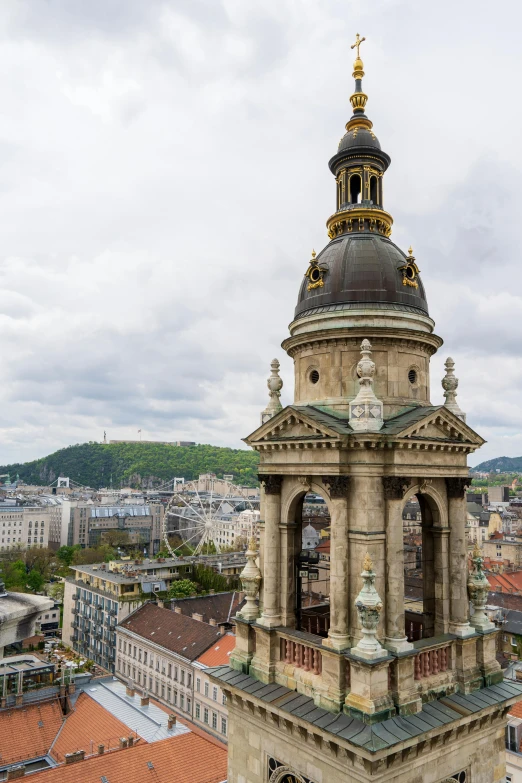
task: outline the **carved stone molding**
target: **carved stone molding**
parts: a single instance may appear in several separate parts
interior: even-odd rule
[[[471,485],[471,479],[467,477],[451,477],[445,479],[448,498],[453,498],[460,499],[464,497],[466,489]]]
[[[323,484],[328,488],[331,499],[345,498],[348,494],[350,482],[350,476],[323,476],[322,479]]]
[[[402,499],[410,483],[410,479],[409,478],[393,476],[384,476],[382,479],[385,498],[389,500]]]
[[[276,495],[281,493],[281,489],[283,478],[284,477],[280,475],[268,474],[258,474],[259,481],[263,484],[266,494]]]

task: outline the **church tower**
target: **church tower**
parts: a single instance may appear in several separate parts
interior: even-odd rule
[[[466,517],[467,457],[485,441],[469,427],[455,398],[457,386],[453,360],[446,361],[445,405],[430,403],[429,362],[443,342],[435,333],[416,259],[391,242],[392,217],[384,208],[384,180],[391,159],[382,149],[366,112],[360,44],[365,40],[357,35],[352,116],[329,166],[335,180],[335,211],[327,222],[329,242],[305,269],[289,336],[282,344],[295,363],[294,403],[282,409],[277,398],[282,384],[274,363],[269,381],[270,401],[259,427],[245,441],[260,454],[259,476],[262,487],[259,568],[252,539],[243,580],[249,607],[237,619],[237,641],[229,666],[214,669],[212,675],[226,693],[229,712],[229,783],[361,783],[369,781],[499,783],[504,779],[504,725],[509,706],[522,697],[522,685],[504,682],[495,656],[497,631],[483,611],[488,589],[480,550],[474,550],[469,571],[465,532]],[[307,607],[302,604],[303,580],[311,580],[321,565],[318,553],[302,547],[303,503],[308,492],[322,496],[330,516],[329,595]],[[403,508],[415,495],[420,506],[422,539],[422,592],[414,623],[405,601]]]

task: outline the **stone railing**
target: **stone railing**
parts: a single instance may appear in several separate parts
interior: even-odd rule
[[[281,660],[286,664],[290,664],[297,668],[301,668],[306,672],[313,672],[313,674],[321,674],[322,668],[322,658],[320,650],[311,646],[285,638],[281,638],[280,641],[281,648],[280,655]]]
[[[446,672],[451,666],[451,654],[452,648],[450,644],[436,649],[421,652],[415,657],[414,670],[414,680],[420,680],[442,672]]]
[[[455,645],[454,637],[447,635],[443,635],[413,642],[416,653],[413,657],[413,677],[419,693],[425,699],[430,691],[434,693],[441,689],[446,690],[456,685],[456,668]]]

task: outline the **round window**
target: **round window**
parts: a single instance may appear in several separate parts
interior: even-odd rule
[[[415,369],[410,369],[408,373],[408,379],[411,385],[415,385],[417,381],[417,373]]]
[[[316,384],[319,380],[320,376],[318,371],[314,369],[310,373],[309,378],[311,383]]]
[[[321,276],[320,270],[316,267],[314,267],[310,272],[309,279],[310,277],[310,281],[314,283],[319,281]]]

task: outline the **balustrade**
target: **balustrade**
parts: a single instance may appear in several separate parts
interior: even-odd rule
[[[302,669],[307,672],[311,671],[314,674],[320,674],[322,670],[322,661],[321,652],[317,649],[308,645],[290,640],[285,638],[281,638],[281,659],[286,663]]]
[[[415,680],[420,680],[447,671],[451,666],[451,644],[446,646],[420,652],[415,656],[414,669],[414,676]]]

